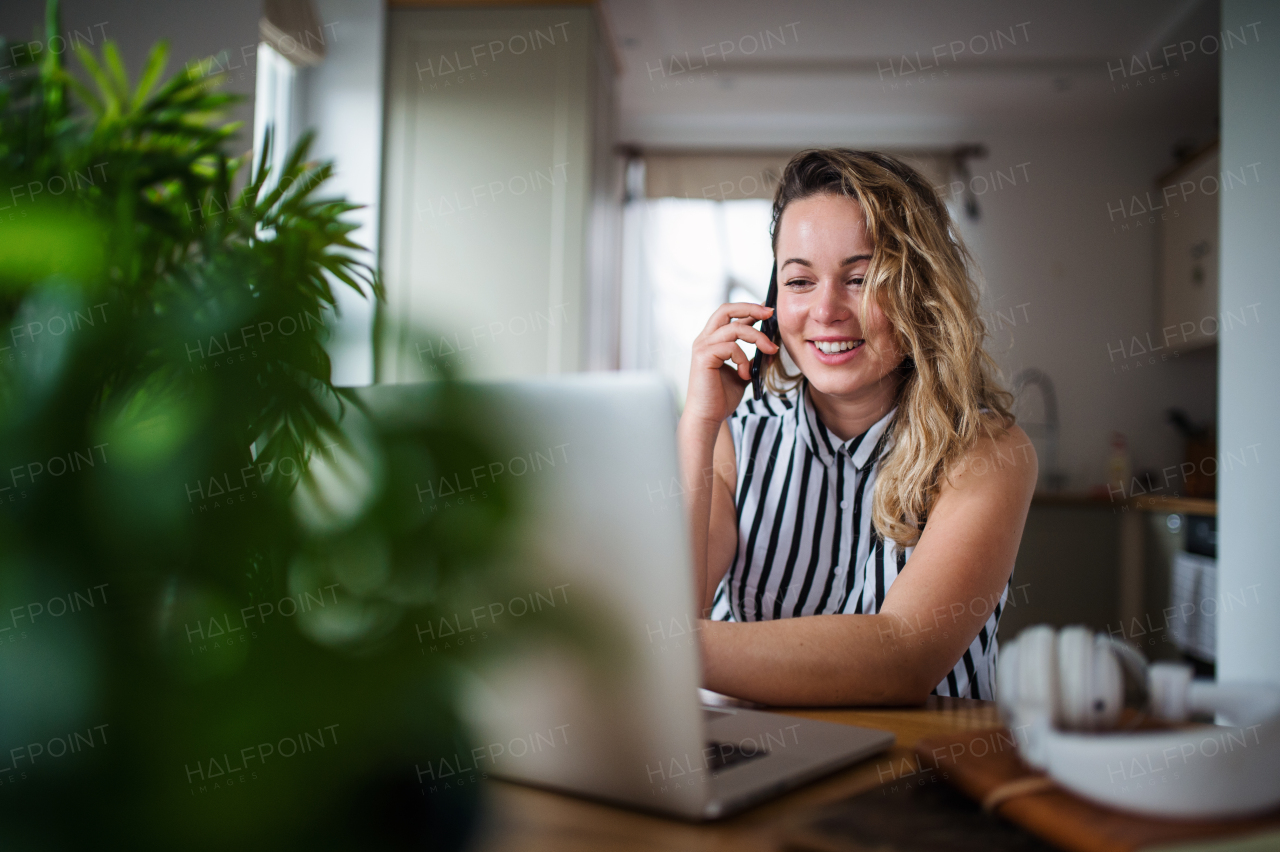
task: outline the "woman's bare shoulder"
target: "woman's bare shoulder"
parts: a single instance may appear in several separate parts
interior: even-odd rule
[[[1034,445],[1024,431],[1015,424],[1002,425],[993,422],[988,433],[979,437],[949,469],[947,485],[954,489],[963,491],[993,487],[1026,490],[1028,494],[1033,490],[1038,474],[1038,462]]]

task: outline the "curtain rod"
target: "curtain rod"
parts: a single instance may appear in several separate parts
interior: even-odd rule
[[[630,144],[620,144],[615,147],[615,153],[627,158],[640,158],[646,156],[697,156],[718,157],[741,156],[764,157],[790,157],[799,151],[810,148],[837,147],[812,145],[789,147],[755,148],[712,148],[645,146]],[[982,143],[962,143],[949,146],[899,146],[893,145],[873,146],[862,150],[888,150],[904,156],[918,155],[935,157],[944,156],[958,160],[986,158],[988,151]]]

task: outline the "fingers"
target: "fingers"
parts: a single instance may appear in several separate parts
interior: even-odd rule
[[[744,323],[730,322],[707,335],[706,342],[711,343],[740,340],[753,344],[768,354],[777,354],[779,346],[760,330]]]
[[[707,326],[694,343],[693,357],[695,369],[731,370],[742,383],[750,381],[750,358],[740,345],[739,341],[753,344],[766,355],[774,355],[780,351],[780,346],[751,324],[768,318],[774,314],[774,309],[753,303],[725,303],[714,312]]]
[[[750,359],[734,338],[713,343],[703,347],[695,348],[693,362],[695,366],[708,369],[715,370],[725,366],[726,362],[732,362],[739,374],[749,376],[749,369]]]
[[[725,318],[753,318],[757,320],[767,319],[776,309],[753,303],[733,302],[724,304],[717,310],[724,313]]]
[[[729,357],[724,360],[733,362],[739,366],[749,366],[750,360],[742,349],[734,343],[729,350]]]
[[[704,329],[705,334],[734,320],[748,320],[752,323],[766,319],[773,315],[774,309],[753,303],[733,302],[735,303],[725,303],[714,311]]]
[[[750,380],[750,360],[742,349],[735,343],[730,343],[728,350],[722,350],[728,357],[724,358],[720,365],[727,368],[727,365],[723,362],[732,362],[734,370],[739,377],[744,380]]]
[[[710,341],[702,346],[695,346],[693,353],[694,362],[709,368],[717,367],[727,361],[737,361],[739,357],[747,359],[745,351],[737,344],[736,339]]]
[[[750,371],[749,366],[744,366],[736,365],[732,368],[725,364],[721,369],[724,376],[732,376],[733,380],[743,384],[750,382]]]

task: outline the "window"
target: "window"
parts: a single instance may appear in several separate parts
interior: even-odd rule
[[[272,129],[272,148],[268,164],[273,175],[278,176],[294,138],[295,93],[297,80],[297,70],[291,62],[263,41],[258,47],[254,115],[254,170],[260,160],[268,127]],[[268,183],[275,181],[274,177]]]
[[[712,312],[725,301],[765,301],[773,261],[769,235],[771,203],[762,199],[717,201],[693,199],[661,198],[640,202],[639,225],[643,232],[639,275],[652,312],[647,351],[639,351],[636,366],[656,369],[673,385],[682,406],[687,389],[693,342],[705,326]],[[748,355],[754,355],[754,347],[746,346]]]

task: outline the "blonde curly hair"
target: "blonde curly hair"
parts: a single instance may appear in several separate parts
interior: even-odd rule
[[[907,547],[917,541],[944,477],[981,436],[1000,436],[1013,424],[1012,396],[997,383],[998,368],[983,347],[988,331],[978,309],[980,296],[972,275],[973,259],[956,233],[950,215],[933,188],[913,167],[885,154],[844,149],[811,149],[796,154],[785,167],[774,197],[770,232],[776,256],[778,222],[788,203],[821,194],[849,197],[860,203],[873,249],[863,288],[863,311],[871,299],[887,317],[904,358],[898,369],[897,412],[890,427],[893,442],[880,470],[873,501],[872,519],[879,534]],[[770,358],[765,383],[774,393],[787,393],[802,377],[788,374],[780,358]]]

